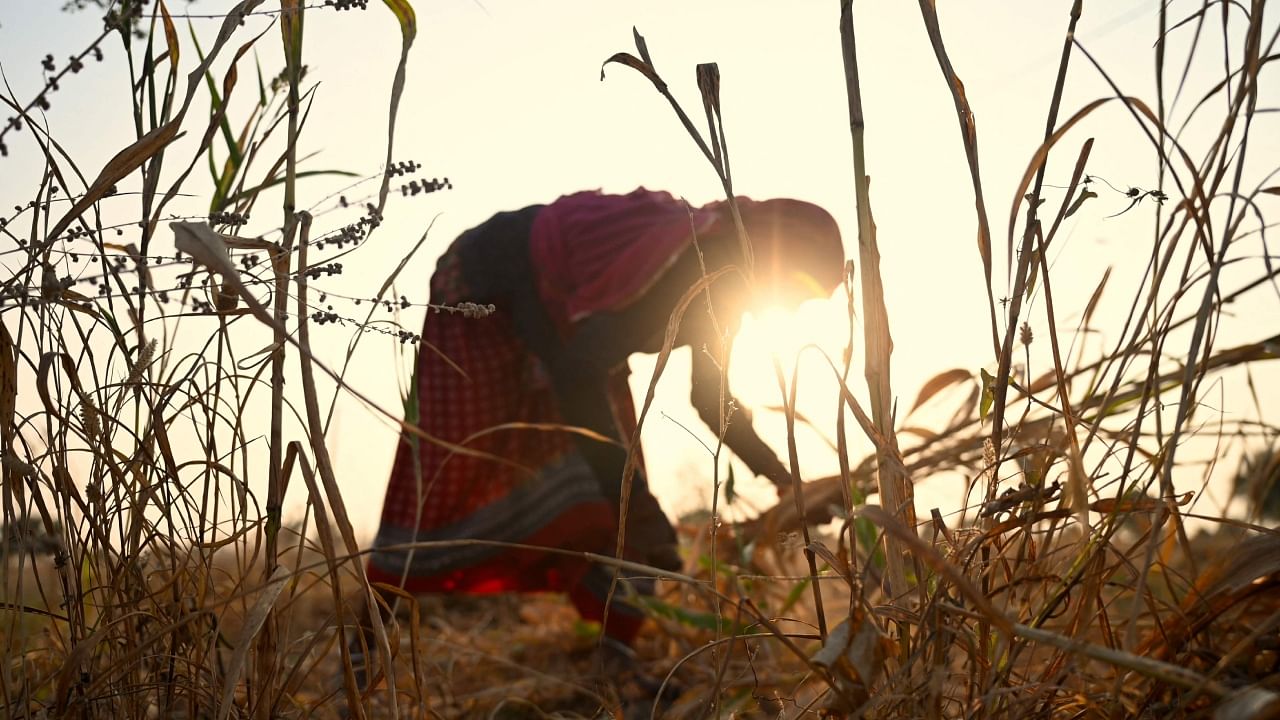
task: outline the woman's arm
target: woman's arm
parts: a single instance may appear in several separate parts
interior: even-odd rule
[[[725,391],[725,403],[733,402],[735,407],[724,434],[724,443],[757,475],[768,479],[781,489],[789,486],[791,480],[789,472],[772,449],[758,435],[754,429],[750,411],[735,400],[726,386]],[[720,396],[721,374],[719,369],[700,344],[695,344],[693,350],[691,401],[703,421],[715,434],[720,431]]]

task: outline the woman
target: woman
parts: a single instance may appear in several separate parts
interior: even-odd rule
[[[624,196],[581,191],[546,205],[505,212],[462,234],[440,259],[431,282],[431,303],[450,306],[468,302],[495,306],[492,314],[433,312],[425,321],[407,419],[454,448],[405,435],[400,443],[387,493],[368,578],[418,592],[565,591],[584,619],[601,621],[612,570],[570,555],[478,544],[399,550],[395,546],[417,541],[479,539],[613,555],[622,475],[637,418],[627,381],[629,354],[659,351],[668,319],[681,297],[707,273],[741,264],[741,245],[725,202],[692,209],[665,193],[640,189]],[[793,200],[752,201],[738,201],[752,245],[758,286],[786,305],[831,292],[841,279],[844,259],[838,230],[830,215],[817,206]],[[706,349],[717,348],[716,323],[732,333],[746,307],[743,274],[730,272],[711,285],[715,321],[702,301],[689,305],[677,341],[693,347],[692,402],[715,433],[720,421],[720,371]],[[675,533],[649,490],[642,470],[632,483],[624,558],[666,569],[680,568]],[[748,412],[737,410],[728,427],[724,442],[752,471],[782,486],[790,482],[786,467],[752,429]],[[625,644],[633,640],[642,619],[636,607],[614,600],[604,634]]]

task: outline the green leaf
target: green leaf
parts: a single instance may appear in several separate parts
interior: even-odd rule
[[[725,499],[728,504],[733,504],[737,498],[736,487],[736,481],[733,464],[729,463],[727,466],[727,475],[725,483]]]
[[[710,631],[716,631],[718,627],[724,633],[734,632],[734,624],[732,620],[723,617],[719,618],[714,614],[709,612],[692,610],[665,602],[653,596],[639,595],[631,599],[655,617],[659,617],[677,622],[685,626]],[[745,632],[745,626],[739,625],[735,632],[740,633]]]
[[[387,150],[385,160],[386,167],[391,167],[394,147],[394,137],[400,102],[406,79],[408,54],[416,36],[416,17],[412,7],[408,0],[383,0],[396,16],[402,31],[402,47],[391,89],[388,117]],[[385,206],[390,186],[390,173],[385,173],[380,187],[377,207],[380,212]]]
[[[236,143],[228,120],[225,113],[219,127],[229,151],[235,159],[236,165],[240,162],[238,145]],[[211,108],[215,108],[222,103],[222,99],[211,71],[206,70],[205,75],[206,84],[211,97]],[[190,32],[197,55],[203,65],[205,61],[205,56],[200,45],[193,26],[189,24]]]
[[[210,170],[215,189],[215,193],[210,205],[210,211],[221,210],[223,189],[231,184],[225,172],[218,174],[213,156],[213,149],[211,144],[208,149]],[[229,153],[226,166],[236,167],[240,164],[239,148],[233,136],[228,119],[224,113],[220,123],[220,129]],[[216,108],[221,104],[222,100],[212,73],[206,69],[205,76],[206,85],[211,99],[210,108]],[[193,25],[189,23],[189,28],[194,47],[202,65],[206,59],[201,47]]]
[[[982,385],[982,390],[979,411],[980,409],[980,420],[984,421],[994,402],[994,391],[995,377],[984,369],[980,369]]]
[[[795,606],[806,591],[811,583],[811,579],[807,578],[797,583],[795,587],[788,593],[781,608],[774,614],[780,616],[786,614]]]
[[[384,0],[384,2],[392,11],[395,15],[401,27],[403,40],[407,43],[412,43],[416,35],[416,15],[410,3],[406,0]]]
[[[572,632],[576,638],[586,640],[597,640],[603,632],[599,622],[580,619],[576,619],[573,625]]]
[[[220,183],[212,146],[209,146],[206,151],[209,172],[212,180],[216,188]]]
[[[869,559],[877,568],[884,569],[886,562],[882,544],[877,542],[879,531],[873,522],[866,518],[859,517],[853,520],[853,528],[859,543],[862,547],[872,549]]]

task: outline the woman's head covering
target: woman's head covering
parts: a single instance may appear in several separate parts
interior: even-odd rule
[[[833,217],[822,207],[808,202],[791,199],[773,199],[759,202],[742,197],[738,201],[741,216],[750,241],[754,263],[754,272],[758,287],[771,301],[793,306],[806,299],[828,296],[841,283],[844,272],[844,252],[839,229]]]
[[[711,208],[694,208],[666,193],[641,188],[624,195],[605,194],[598,191],[584,191],[560,197],[539,212],[530,232],[530,254],[544,306],[561,330],[591,314],[623,308],[650,287],[690,243],[692,235],[709,233],[717,221],[717,214]]]
[[[625,195],[608,195],[594,190],[561,197],[540,211],[530,233],[530,253],[543,303],[560,329],[596,312],[616,310],[625,307],[651,287],[693,241],[724,232],[732,242],[735,231],[727,204],[721,201],[694,208],[664,192],[649,191],[642,188]],[[756,279],[774,301],[795,305],[805,299],[829,295],[842,279],[844,257],[839,231],[832,217],[818,205],[791,199],[756,201],[740,196],[739,207],[754,250]]]

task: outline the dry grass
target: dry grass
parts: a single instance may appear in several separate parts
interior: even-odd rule
[[[307,106],[302,17],[331,8],[245,0],[226,16],[214,44],[190,53],[165,10],[129,0],[111,5],[108,27],[34,99],[4,98],[15,119],[0,141],[36,143],[47,159],[37,192],[0,227],[18,271],[4,283],[0,349],[0,428],[3,432],[4,605],[0,612],[0,699],[7,717],[595,717],[644,711],[643,675],[664,680],[667,691],[653,712],[664,717],[1280,717],[1280,535],[1261,520],[1204,516],[1193,496],[1174,491],[1208,480],[1214,469],[1179,450],[1188,435],[1215,436],[1222,456],[1276,441],[1277,428],[1250,421],[1206,423],[1197,414],[1208,379],[1278,357],[1280,335],[1225,348],[1214,341],[1227,303],[1276,281],[1265,236],[1267,197],[1280,189],[1245,172],[1261,79],[1277,55],[1262,4],[1210,3],[1187,18],[1159,17],[1163,30],[1206,35],[1230,12],[1246,29],[1218,86],[1160,88],[1154,101],[1128,97],[1120,89],[1059,119],[1062,87],[1069,72],[1101,72],[1072,34],[1082,5],[1064,18],[1063,55],[1043,138],[1012,201],[1006,251],[1012,286],[1007,304],[992,287],[994,231],[980,181],[977,129],[931,1],[919,2],[944,84],[918,91],[950,93],[972,178],[979,254],[988,290],[993,372],[946,371],[918,391],[912,408],[951,404],[949,422],[904,433],[889,372],[892,318],[884,304],[866,164],[855,24],[847,0],[841,24],[857,182],[858,254],[844,290],[865,331],[831,367],[844,413],[827,433],[840,453],[841,475],[796,485],[791,498],[753,521],[723,526],[713,515],[682,522],[686,572],[662,581],[634,662],[642,677],[615,684],[596,672],[596,635],[560,598],[407,598],[397,622],[377,628],[379,680],[363,694],[356,685],[343,634],[371,594],[325,443],[329,420],[318,399],[317,375],[360,397],[342,359],[314,355],[308,325],[335,321],[385,328],[318,310],[307,281],[333,271],[382,224],[393,178],[417,172],[415,163],[395,163],[388,132],[385,173],[352,183],[380,185],[367,199],[333,203],[351,222],[331,226],[298,191],[298,145]],[[1151,260],[1114,344],[1091,355],[1073,346],[1107,288],[1105,275],[1087,308],[1055,308],[1048,255],[1064,219],[1101,191],[1088,171],[1092,140],[1078,141],[1071,129],[1107,102],[1123,104],[1161,164],[1159,188],[1128,194],[1156,204]],[[79,168],[38,120],[59,80],[114,41],[124,41],[136,73],[136,138],[102,168]],[[610,57],[653,80],[734,197],[716,66],[701,65],[696,75],[709,130],[705,137],[681,107],[637,32],[637,53]],[[241,37],[238,18],[249,11],[276,14],[286,64],[247,118],[228,118],[228,100],[248,83],[247,51],[277,36]],[[913,484],[944,472],[964,475],[973,491],[962,514],[915,517]],[[416,25],[407,1],[387,0],[403,31],[389,104],[393,123]],[[103,224],[100,203],[123,186],[140,189],[126,239]],[[211,196],[210,216],[169,227],[165,207],[187,190]],[[1276,482],[1274,453],[1255,456],[1246,484],[1259,509]],[[1041,196],[1048,160],[1066,152],[1073,173],[1057,207]],[[1017,372],[1018,356],[1034,344],[1051,346],[1052,371],[1031,379]],[[1212,115],[1218,135],[1191,147],[1176,129],[1191,116]],[[793,469],[796,384],[777,364]],[[285,494],[306,496],[306,517],[296,528],[280,525]],[[1210,57],[1166,58],[1164,42],[1154,48],[1160,77]],[[867,410],[849,373],[856,350],[865,351]],[[273,221],[257,201],[271,187],[283,188],[283,214]],[[1022,303],[1033,292],[1047,332],[1033,338]],[[301,394],[286,396],[281,379],[292,364],[303,378]],[[214,149],[209,193],[191,171]],[[855,433],[874,443],[871,457],[849,457]],[[210,118],[187,114],[198,93],[210,95]],[[406,195],[448,187],[405,177]],[[383,307],[409,302],[386,297],[402,262],[377,292]],[[180,158],[173,141],[182,134],[201,139]],[[240,71],[209,75],[217,57]],[[266,437],[267,453],[249,451],[251,437]],[[1187,523],[1209,520],[1213,531],[1192,533]],[[265,475],[265,498],[248,488]],[[613,561],[621,574],[648,569]],[[1078,328],[1056,323],[1080,311]]]

